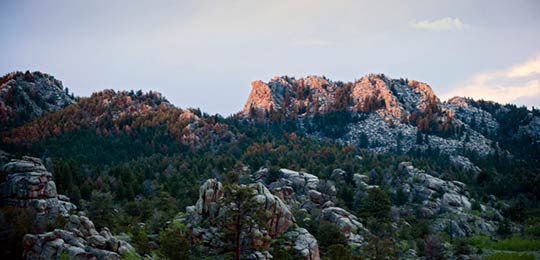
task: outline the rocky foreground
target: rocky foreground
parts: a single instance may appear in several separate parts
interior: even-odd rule
[[[56,186],[53,180],[52,173],[47,170],[41,159],[25,156],[20,159],[13,159],[3,166],[1,171],[7,175],[5,182],[0,185],[1,195],[0,200],[2,207],[11,207],[30,217],[31,221],[30,233],[23,237],[24,259],[56,259],[65,254],[71,259],[119,259],[135,251],[129,243],[115,238],[107,228],[103,228],[99,233],[92,222],[87,216],[72,213],[78,208],[69,201],[68,197],[57,193]],[[49,232],[44,232],[46,228],[57,222],[68,222],[61,228],[57,228]],[[5,223],[1,223],[1,227],[6,227]],[[4,235],[7,230],[1,230]],[[3,241],[6,237],[0,237]]]

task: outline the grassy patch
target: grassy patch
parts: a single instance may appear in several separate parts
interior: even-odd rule
[[[535,260],[535,259],[534,255],[530,254],[526,254],[508,253],[498,253],[482,258],[484,260]]]
[[[519,252],[530,251],[538,251],[540,248],[540,240],[536,240],[531,238],[515,237],[497,241],[493,241],[487,237],[481,236],[471,237],[469,240],[469,244],[473,247],[479,248],[496,250],[513,251]]]

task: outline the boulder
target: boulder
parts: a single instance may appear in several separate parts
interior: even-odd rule
[[[318,244],[316,239],[306,229],[302,228],[297,228],[290,231],[285,234],[285,238],[286,237],[294,242],[292,247],[303,259],[308,260],[319,260],[320,256]]]
[[[364,238],[369,232],[360,222],[356,216],[344,209],[337,207],[328,207],[323,209],[320,217],[322,221],[323,220],[337,225],[348,240],[350,245],[360,245],[364,242]]]
[[[302,172],[293,171],[288,169],[280,169],[281,175],[282,173],[282,178],[283,178],[292,182],[293,188],[297,191],[306,191],[316,189],[319,183],[319,178],[316,176],[308,173]]]
[[[36,235],[32,234],[28,234],[24,236],[23,241],[24,251],[22,256],[26,259],[53,259],[57,258],[63,253],[67,253],[71,259],[101,259],[105,260],[112,259],[120,259],[135,250],[129,243],[115,238],[106,227],[99,233],[95,230],[93,222],[83,216],[71,215],[68,222],[63,229],[57,229],[51,232]]]

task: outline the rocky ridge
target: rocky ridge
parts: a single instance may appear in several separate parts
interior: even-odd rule
[[[256,118],[260,120],[297,120],[298,130],[314,137],[333,140],[345,144],[352,144],[378,153],[391,152],[405,153],[410,152],[431,152],[435,150],[447,155],[452,155],[454,159],[452,163],[465,169],[479,170],[463,155],[471,151],[483,156],[499,151],[496,141],[489,138],[498,132],[499,124],[490,113],[468,104],[466,99],[457,97],[443,103],[435,94],[429,85],[414,80],[392,79],[382,75],[371,74],[349,83],[335,82],[323,77],[312,76],[298,79],[285,76],[272,78],[268,83],[257,81],[252,82],[252,90],[240,116],[246,118]],[[313,131],[314,117],[340,111],[345,111],[353,114],[356,119],[349,122],[340,121],[345,123],[343,133],[337,136],[326,136],[324,132]],[[472,127],[475,121],[487,126],[488,131],[479,132],[478,128]],[[537,120],[531,120],[530,127],[522,126],[522,132],[532,132]]]
[[[387,121],[395,123],[407,118],[414,112],[427,113],[431,106],[437,107],[444,115],[441,119],[451,117],[451,112],[443,109],[439,100],[427,84],[412,80],[399,80],[391,79],[382,74],[380,75],[371,74],[361,78],[353,83],[333,82],[325,77],[311,76],[297,79],[285,76],[272,78],[268,83],[257,81],[252,82],[252,90],[242,112],[246,117],[253,113],[262,114],[282,110],[288,115],[293,113],[297,115],[310,115],[341,110],[357,112],[374,112]]]
[[[13,127],[19,126],[26,122],[60,110],[70,105],[75,103],[75,98],[63,87],[62,82],[47,74],[39,72],[35,72],[31,73],[27,71],[26,73],[18,72],[10,73],[0,78],[0,131],[6,130]]]

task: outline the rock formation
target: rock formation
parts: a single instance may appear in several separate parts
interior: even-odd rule
[[[256,225],[242,228],[242,244],[244,248],[269,248],[268,240],[283,235],[292,239],[292,244],[291,248],[306,259],[319,259],[319,254],[316,240],[307,231],[296,226],[294,216],[286,205],[278,196],[274,195],[261,183],[256,183],[247,185],[254,190],[252,200],[258,205],[256,210],[262,210],[268,218],[267,219],[266,228]],[[213,252],[219,254],[223,247],[223,242],[220,238],[223,234],[223,226],[219,226],[223,219],[228,217],[227,213],[233,205],[224,204],[223,201],[225,195],[223,185],[215,179],[210,179],[201,185],[199,194],[199,198],[195,206],[191,206],[186,209],[186,214],[180,219],[190,228],[193,241],[196,245],[204,246]],[[248,259],[267,259],[269,253],[265,251],[255,250],[245,250],[241,253]]]
[[[69,217],[70,212],[76,210],[76,206],[68,201],[70,199],[57,193],[56,186],[52,178],[52,174],[47,170],[40,159],[26,156],[21,159],[13,159],[2,167],[2,172],[7,175],[5,183],[0,184],[0,187],[2,196],[0,200],[3,206],[11,206],[24,209],[32,216],[35,216],[31,231],[36,232],[42,232],[46,224],[53,221],[58,217]]]
[[[280,169],[281,175],[279,179],[269,185],[271,191],[287,203],[290,208],[299,208],[310,214],[314,214],[320,210],[320,214],[316,214],[319,220],[326,221],[336,225],[347,238],[350,245],[359,246],[365,242],[364,237],[370,232],[365,229],[356,216],[344,209],[335,206],[337,191],[334,182],[327,180],[320,180],[317,176],[307,173],[294,171],[287,169]]]
[[[252,81],[252,90],[243,110],[243,115],[250,116],[254,112],[261,114],[283,110],[288,114],[295,112],[299,115],[325,113],[341,110],[356,112],[375,112],[387,121],[398,122],[404,118],[408,118],[413,112],[425,112],[433,106],[442,111],[441,103],[428,85],[417,81],[397,80],[381,75],[370,74],[361,78],[353,83],[334,82],[324,77],[313,76],[297,79],[285,76],[272,78],[267,84],[261,81]]]
[[[474,214],[472,208],[472,204],[474,200],[470,197],[465,184],[457,181],[447,181],[431,175],[422,170],[415,168],[410,162],[403,162],[399,165],[400,171],[399,175],[388,179],[387,187],[395,193],[399,188],[405,194],[408,202],[400,208],[400,212],[408,212],[411,210],[417,210],[420,216],[429,219],[433,219],[432,229],[436,232],[447,230],[451,230],[452,237],[462,237],[476,235],[481,235],[494,236],[499,223],[503,218],[498,210],[487,205],[480,204],[479,215]]]
[[[134,252],[134,248],[128,243],[122,240],[116,239],[107,228],[103,228],[101,232],[97,232],[92,221],[85,216],[71,215],[68,222],[63,229],[55,229],[54,231],[36,235],[28,234],[23,238],[24,254],[24,258],[29,260],[52,259],[56,259],[65,253],[71,259],[120,259],[124,256]]]
[[[103,228],[100,233],[96,230],[92,221],[88,217],[71,214],[78,208],[69,201],[68,197],[57,193],[56,186],[53,180],[52,173],[47,170],[40,159],[23,155],[22,159],[13,159],[1,168],[6,177],[6,181],[0,185],[2,206],[8,206],[21,209],[31,216],[32,224],[30,230],[31,234],[27,234],[22,238],[24,250],[23,255],[24,259],[57,259],[64,253],[72,259],[119,259],[123,256],[134,251],[131,245],[124,241],[116,239],[107,228]],[[51,232],[43,233],[47,225],[57,220],[59,218],[68,219],[67,224],[61,229],[56,229]]]

